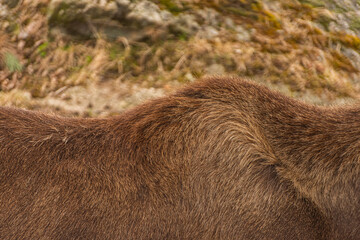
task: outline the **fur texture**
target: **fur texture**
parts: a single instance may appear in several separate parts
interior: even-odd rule
[[[0,107],[0,239],[307,239],[360,239],[360,107],[329,108],[310,106],[271,91],[264,87],[241,79],[223,78],[212,78],[200,81],[185,88],[170,96],[148,102],[116,117],[105,119],[88,119],[62,118],[24,110]]]

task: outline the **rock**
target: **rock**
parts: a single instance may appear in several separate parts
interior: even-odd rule
[[[96,34],[100,33],[105,37],[111,40],[121,37],[125,37],[131,40],[139,40],[145,37],[147,30],[143,31],[138,31],[150,26],[155,27],[166,27],[175,19],[169,11],[162,10],[155,4],[147,0],[140,1],[118,0],[103,0],[99,1],[85,0],[52,0],[49,6],[48,15],[48,20],[50,28],[50,34],[58,33],[59,29],[69,36],[79,36],[83,38],[92,38]]]
[[[113,40],[119,37],[125,37],[130,40],[138,41],[147,38],[153,39],[151,33],[155,30],[161,33],[161,38],[167,39],[168,33],[182,34],[186,36],[191,36],[199,33],[200,37],[208,39],[216,38],[219,34],[220,16],[218,12],[209,8],[198,10],[192,14],[180,14],[176,16],[172,15],[169,11],[160,9],[156,4],[148,0],[101,0],[97,1],[89,0],[52,0],[49,6],[48,17],[50,32],[53,36],[64,36],[68,35],[69,37],[78,36],[84,38],[92,38],[96,34],[100,34],[108,39]],[[227,24],[233,27],[238,34],[238,39],[242,41],[248,41],[250,37],[249,33],[244,29],[235,25],[230,18],[227,18]],[[199,22],[203,23],[203,27],[200,26]],[[58,34],[63,31],[65,34]]]
[[[120,20],[124,19],[129,11],[131,4],[130,0],[115,0],[117,7],[118,10],[114,18]]]
[[[27,39],[29,37],[29,33],[27,31],[21,30],[18,35],[18,39],[21,40]]]
[[[251,37],[250,33],[241,26],[239,25],[237,25],[234,30],[237,32],[236,37],[238,41],[250,41]]]
[[[154,98],[162,97],[164,94],[164,93],[163,89],[159,89],[151,87],[149,88],[143,88],[135,85],[133,90],[134,92],[131,96],[124,100],[132,104],[136,105],[146,100]]]
[[[95,3],[89,4],[86,7],[83,11],[84,14],[92,19],[103,18],[106,16],[106,18],[113,18],[118,11],[118,9],[116,3],[111,1],[107,3],[106,1],[100,1],[100,3],[96,4]]]
[[[17,6],[20,0],[3,0],[3,3],[9,7],[9,8],[13,8]]]
[[[206,26],[205,28],[200,31],[198,35],[200,38],[211,39],[212,39],[218,36],[219,35],[219,31],[213,27],[211,26]]]
[[[85,0],[52,0],[49,5],[48,10],[48,17],[50,26],[57,25],[64,25],[68,24],[72,22],[79,21],[85,22],[86,18],[91,19],[95,17],[87,14],[86,16],[85,12],[91,13],[92,12],[87,10],[93,8],[97,5],[88,2]]]
[[[134,6],[131,10],[131,12],[127,15],[126,19],[131,21],[136,22],[140,25],[145,26],[152,24],[161,25],[163,25],[168,21],[172,19],[172,14],[164,10],[162,12],[160,9],[157,5],[149,1],[142,1],[137,4],[134,4]]]
[[[194,82],[196,79],[193,75],[192,73],[188,72],[187,72],[184,77],[186,78],[184,79],[186,79],[190,82]]]
[[[94,30],[98,30],[97,27],[97,22],[106,19],[109,25],[113,25],[112,19],[118,15],[118,5],[116,2],[108,0],[99,1],[81,0],[52,0],[49,5],[48,12],[48,20],[50,29],[55,28],[60,28],[66,31],[66,32],[86,38],[91,38],[94,34]]]
[[[0,18],[6,18],[9,14],[8,8],[7,6],[0,3]]]
[[[339,8],[340,5],[342,9],[349,10],[359,9],[359,5],[358,1],[354,0],[332,0],[334,1],[329,1],[328,6],[334,8]]]
[[[197,14],[204,23],[205,25],[218,26],[219,24],[219,13],[213,9],[209,8],[203,8],[205,9],[201,9],[196,12]]]
[[[236,25],[232,19],[228,17],[226,19],[225,17],[224,23],[225,27],[234,30],[236,33],[236,39],[239,41],[250,41],[251,39],[251,32],[250,32],[244,28],[240,25]],[[277,31],[282,31],[280,30],[279,30]]]
[[[206,73],[210,75],[220,75],[225,73],[225,67],[223,65],[217,64],[213,64],[209,66],[205,69],[205,71]]]
[[[342,51],[344,55],[348,58],[356,69],[360,70],[360,54],[356,51],[350,48],[344,48]]]
[[[331,32],[344,32],[348,34],[356,35],[360,35],[359,21],[358,20],[360,17],[360,6],[358,0],[334,0],[330,1],[323,1],[324,6],[323,9],[328,12],[326,17],[330,17],[331,22],[329,23],[328,30]]]
[[[200,30],[200,26],[197,22],[194,16],[189,14],[181,14],[172,21],[169,25],[170,31],[176,33],[182,33],[188,35],[193,35]]]
[[[229,29],[233,29],[235,28],[235,24],[233,20],[229,17],[226,17],[224,20],[224,26]]]

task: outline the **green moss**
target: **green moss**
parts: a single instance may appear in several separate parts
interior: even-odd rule
[[[159,3],[165,8],[169,11],[174,14],[177,14],[183,11],[183,9],[181,8],[171,0],[159,0]]]
[[[123,47],[118,45],[119,44],[114,44],[110,46],[108,50],[108,53],[111,61],[122,59],[124,56],[124,49]]]
[[[326,1],[322,0],[299,0],[300,3],[305,4],[309,4],[310,6],[317,7],[325,7],[326,5],[325,6]]]
[[[353,9],[348,9],[345,7],[343,6],[345,5],[340,4],[336,1],[334,1],[333,4],[335,4],[335,7],[333,8],[336,13],[346,13],[350,11],[353,11]]]
[[[360,30],[360,18],[357,17],[353,19],[352,20],[350,23],[350,29],[353,30]]]
[[[354,35],[352,35],[344,33],[338,33],[332,38],[336,41],[340,42],[344,45],[351,48],[358,50],[360,49],[360,39],[358,36]]]
[[[241,2],[235,4],[228,4],[228,6],[223,7],[219,8],[224,12],[226,13],[226,12],[239,16],[249,18],[250,20],[254,20],[259,21],[263,23],[266,23],[266,28],[271,27],[271,28],[280,29],[282,24],[281,25],[281,20],[272,12],[264,8],[262,3],[261,1],[249,0],[239,1]]]
[[[89,117],[90,118],[95,116],[95,115],[92,109],[90,108],[88,108],[85,112],[85,114],[84,112],[85,117]]]
[[[86,56],[85,61],[87,65],[91,63],[93,59],[93,57],[91,56]]]
[[[45,6],[43,6],[39,8],[39,11],[42,15],[46,16],[47,12],[47,7]]]
[[[12,33],[16,35],[18,35],[20,32],[20,27],[18,23],[14,22],[10,22],[9,26],[6,29],[7,31]]]
[[[252,19],[257,19],[257,15],[253,12],[250,11],[243,8],[227,7],[224,9],[229,12],[240,16],[254,18]]]
[[[177,36],[180,41],[184,41],[188,40],[189,37],[186,33],[182,32],[182,33],[177,34]]]
[[[6,52],[4,57],[4,61],[7,68],[10,72],[21,72],[23,68],[23,66],[15,55],[11,54],[13,53]]]
[[[139,71],[141,68],[138,63],[139,55],[139,50],[138,48],[133,46],[131,49],[130,54],[123,59],[123,63],[124,71],[127,72],[131,72],[136,76],[140,74]]]
[[[40,45],[37,49],[38,54],[42,57],[44,57],[48,54],[47,53],[49,42],[44,42],[44,43]]]
[[[281,23],[280,19],[279,19],[271,12],[267,10],[262,10],[262,14],[266,16],[262,19],[266,22],[269,22],[270,25],[278,29],[280,29],[282,24]]]
[[[181,83],[189,83],[189,81],[186,77],[186,73],[182,73],[181,75],[176,78],[177,81]]]
[[[62,48],[62,50],[67,51],[71,48],[71,46],[67,44]]]
[[[66,22],[67,19],[64,16],[64,12],[68,10],[70,7],[70,5],[65,2],[62,2],[57,8],[50,10],[52,11],[48,14],[52,17],[49,18],[49,23],[53,23]]]
[[[197,79],[201,78],[204,74],[204,71],[202,70],[195,70],[191,71],[191,74]]]
[[[117,59],[118,58],[119,52],[117,52],[115,48],[111,48],[109,51],[109,56],[111,61],[112,59],[112,61]]]
[[[251,9],[255,11],[262,11],[264,9],[262,3],[257,1],[253,1],[255,2],[250,2]]]

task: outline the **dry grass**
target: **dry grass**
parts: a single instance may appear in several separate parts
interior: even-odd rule
[[[13,15],[0,26],[0,104],[13,105],[43,109],[47,106],[53,111],[89,116],[119,112],[132,105],[131,101],[136,101],[129,96],[122,95],[114,98],[118,90],[130,88],[135,97],[137,92],[130,86],[137,86],[141,89],[154,88],[166,92],[171,91],[182,84],[212,73],[245,76],[272,85],[289,95],[308,99],[323,103],[334,101],[340,98],[358,98],[360,90],[359,85],[355,80],[359,77],[359,71],[343,53],[343,48],[360,49],[360,40],[357,36],[336,32],[330,32],[326,27],[320,28],[319,23],[325,25],[334,18],[330,11],[292,0],[281,0],[276,11],[259,1],[244,0],[240,1],[178,1],[177,5],[172,1],[157,1],[163,9],[169,8],[175,14],[206,7],[211,7],[217,10],[222,17],[229,16],[235,22],[252,32],[251,41],[238,41],[234,30],[220,24],[218,37],[207,39],[197,36],[190,37],[174,36],[165,41],[155,40],[140,42],[130,42],[124,38],[120,38],[113,42],[107,41],[98,34],[96,39],[84,41],[77,41],[60,34],[55,38],[49,38],[46,11],[49,0],[24,0],[21,5],[12,10]],[[81,98],[73,102],[62,96],[68,92],[81,95],[88,88],[88,95],[98,99],[95,103],[91,103],[89,115],[88,101]],[[111,104],[103,109],[100,98],[94,96],[101,96],[105,101],[126,101],[121,105]],[[69,106],[78,104],[82,110],[73,111],[65,105],[68,101]],[[106,88],[107,94],[99,94],[91,89]],[[62,102],[56,106],[52,103],[57,101]]]

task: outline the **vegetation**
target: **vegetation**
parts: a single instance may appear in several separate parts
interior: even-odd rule
[[[360,50],[360,39],[355,30],[359,28],[359,21],[355,18],[349,21],[349,29],[334,28],[337,12],[347,11],[334,3],[334,9],[327,8],[326,1],[314,0],[282,0],[265,2],[258,0],[224,1],[181,1],[153,0],[162,10],[166,10],[176,17],[185,14],[194,15],[202,29],[196,34],[164,32],[161,28],[147,29],[150,37],[133,40],[123,37],[109,40],[99,32],[94,38],[80,39],[63,32],[52,32],[52,24],[62,20],[60,15],[54,20],[47,17],[49,0],[24,1],[10,11],[8,18],[0,20],[0,104],[23,106],[30,108],[62,112],[67,115],[95,116],[115,114],[148,98],[173,91],[181,85],[206,75],[221,74],[243,76],[265,83],[289,95],[321,104],[327,104],[346,99],[356,99],[360,92],[358,80],[360,75],[356,57]],[[202,15],[198,13],[204,10],[208,12]]]

